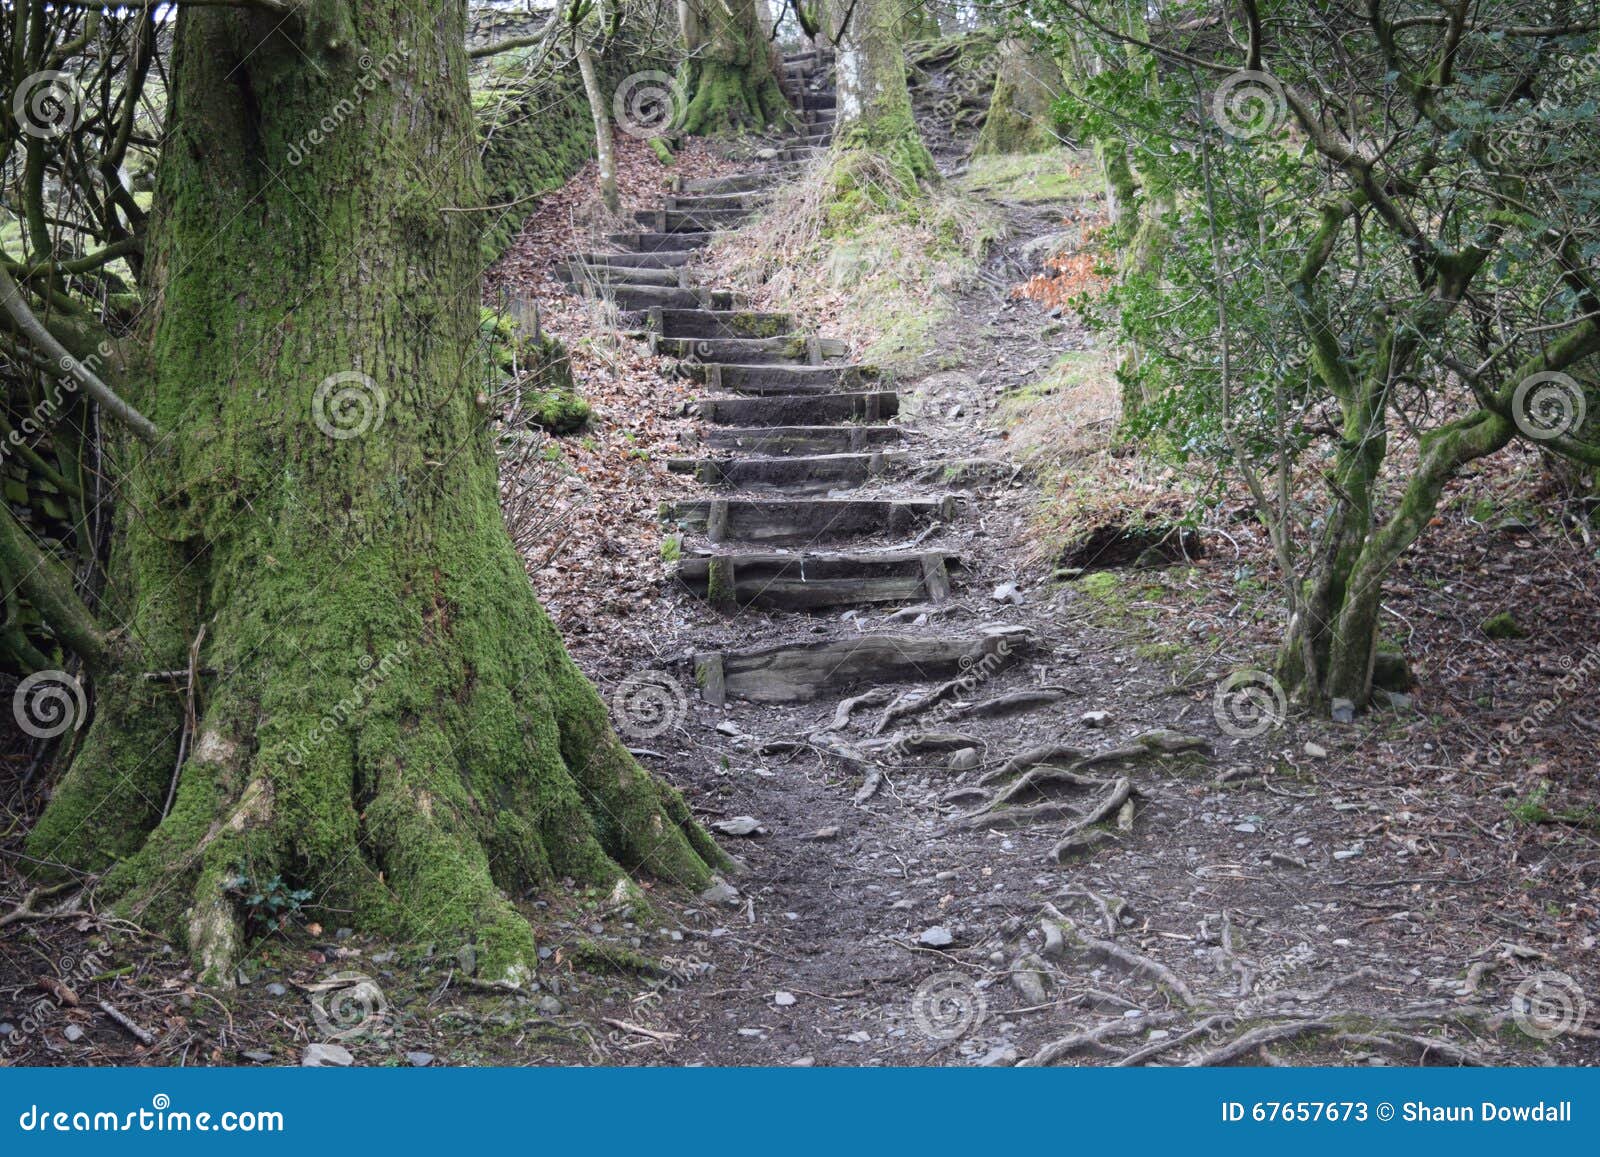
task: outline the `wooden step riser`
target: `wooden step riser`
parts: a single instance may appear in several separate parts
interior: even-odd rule
[[[849,424],[848,425],[799,427],[795,426],[725,428],[713,426],[704,433],[703,440],[708,449],[727,452],[737,451],[741,456],[811,456],[869,452],[898,445],[904,438],[903,430],[896,426]]]
[[[568,285],[638,285],[677,288],[688,288],[685,268],[652,269],[648,268],[583,265],[573,263],[565,267],[558,267],[556,271],[558,278]]]
[[[864,683],[882,684],[910,679],[922,683],[951,678],[970,671],[995,672],[1017,662],[1031,650],[1034,638],[1025,628],[987,628],[970,637],[950,638],[887,634],[859,634],[835,641],[778,645],[733,652],[706,652],[693,657],[693,677],[705,702],[720,706],[730,698],[763,703],[802,703],[833,695]]]
[[[784,180],[787,174],[781,169],[741,174],[717,178],[679,179],[674,191],[681,195],[695,195],[752,192],[768,189]]]
[[[668,461],[669,469],[675,473],[692,474],[703,485],[735,488],[774,488],[809,493],[862,485],[869,481],[904,473],[908,463],[905,452],[890,451],[855,455],[849,454],[782,458],[676,459]]]
[[[638,253],[646,253],[703,248],[711,239],[711,233],[680,233],[638,232],[608,235],[607,242],[621,249]]]
[[[690,250],[636,253],[578,254],[571,259],[581,264],[604,267],[657,269],[676,268],[686,265],[695,254]]]
[[[687,375],[711,388],[749,394],[808,394],[857,389],[873,375],[860,366],[814,366],[792,367],[737,365],[713,363],[685,364]]]
[[[599,286],[575,286],[573,290],[584,296],[608,300],[622,311],[644,313],[654,308],[694,309],[699,308],[728,309],[732,305],[731,294],[726,291],[708,291],[645,285],[612,283]]]
[[[848,556],[835,558],[791,557],[778,559],[728,555],[684,560],[677,569],[677,581],[693,595],[711,600],[722,610],[749,607],[756,609],[802,611],[879,603],[927,600],[938,601],[949,596],[949,573],[959,568],[959,557],[940,553],[888,561]]]
[[[822,346],[817,340],[798,336],[789,338],[676,338],[653,335],[652,348],[658,355],[696,362],[736,362],[742,365],[822,365]]]
[[[794,331],[793,319],[788,314],[741,311],[719,313],[705,310],[663,310],[652,313],[649,321],[650,329],[664,337],[696,339],[735,338],[770,338],[788,336]]]
[[[842,423],[887,421],[898,413],[898,394],[892,391],[844,392],[811,396],[739,397],[699,399],[690,404],[690,410],[703,421],[716,425],[745,427],[799,425],[811,426]]]
[[[665,520],[687,532],[706,535],[711,543],[736,542],[777,545],[820,543],[878,536],[907,537],[936,522],[952,520],[957,509],[954,498],[939,500],[880,501],[818,500],[785,501],[709,500],[676,504],[664,512]]]
[[[675,234],[709,232],[734,228],[750,216],[750,210],[717,208],[687,211],[647,210],[636,214],[635,219],[643,228],[659,233]]]

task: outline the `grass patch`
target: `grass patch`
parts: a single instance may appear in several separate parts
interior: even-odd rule
[[[1037,153],[983,156],[974,158],[957,184],[964,192],[985,198],[1027,203],[1091,198],[1101,191],[1102,183],[1082,154],[1066,149],[1053,149]]]

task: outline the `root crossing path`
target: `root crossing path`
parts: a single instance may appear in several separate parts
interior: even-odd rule
[[[1372,817],[1311,776],[1286,787],[1254,775],[1279,737],[1242,741],[1214,716],[1209,685],[1196,693],[1137,655],[1114,617],[1089,615],[1075,593],[1029,582],[1020,544],[1028,490],[981,416],[1089,337],[1007,294],[1029,271],[1025,244],[1060,218],[1059,206],[1005,205],[1012,229],[941,344],[941,369],[907,389],[781,313],[746,310],[733,293],[689,281],[693,252],[752,215],[772,189],[830,140],[834,115],[827,62],[812,52],[785,60],[803,127],[762,168],[733,177],[686,181],[606,251],[575,255],[569,269],[575,289],[613,301],[627,327],[698,382],[699,453],[671,464],[704,490],[663,513],[686,537],[676,568],[685,618],[701,632],[674,678],[688,691],[686,718],[638,754],[681,783],[701,817],[745,867],[648,932],[669,976],[642,976],[614,1042],[616,1063],[814,1064],[1255,1063],[1281,1058],[1449,1063],[1508,1058],[1499,972],[1514,980],[1518,962],[1491,955],[1473,969],[1471,992],[1432,983],[1468,971],[1450,916],[1452,869],[1442,864],[1397,871],[1347,855]],[[638,945],[640,929],[605,929],[599,940]],[[1386,921],[1423,904],[1442,915],[1434,921]]]

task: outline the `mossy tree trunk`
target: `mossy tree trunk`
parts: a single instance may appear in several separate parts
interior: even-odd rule
[[[531,929],[510,901],[561,875],[624,889],[624,869],[700,886],[720,856],[677,794],[642,772],[610,728],[601,698],[575,667],[533,595],[500,517],[491,429],[477,402],[480,214],[455,211],[480,204],[460,5],[446,0],[316,1],[295,19],[225,7],[183,8],[175,33],[170,118],[150,250],[155,309],[148,371],[128,392],[167,437],[156,454],[128,446],[116,465],[120,504],[105,607],[118,630],[96,672],[96,720],[28,843],[32,857],[98,872],[123,913],[181,933],[206,976],[226,982],[248,930],[229,894],[231,879],[281,876],[342,922],[396,936],[474,943],[486,978],[520,980],[536,963]],[[184,730],[183,697],[142,673],[188,669],[195,639],[201,689],[171,811],[163,816]]]
[[[1001,43],[994,86],[984,124],[975,149],[978,155],[1040,152],[1060,143],[1053,129],[1053,106],[1062,91],[1062,71],[1050,55],[1030,41],[1012,36]]]
[[[901,26],[903,10],[898,0],[858,0],[846,24],[836,57],[837,117],[835,149],[870,153],[888,164],[896,174],[909,182],[937,178],[937,170],[917,128],[907,85]]]
[[[773,67],[773,52],[756,11],[756,0],[689,0],[680,14],[688,54],[683,70],[688,103],[681,124],[683,132],[699,135],[720,135],[787,123],[789,107]]]

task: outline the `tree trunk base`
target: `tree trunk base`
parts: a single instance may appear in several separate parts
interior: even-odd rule
[[[746,65],[708,58],[689,62],[686,88],[690,95],[680,126],[681,131],[692,135],[715,136],[761,130],[770,125],[781,126],[788,123],[790,107],[770,69],[753,69]],[[752,73],[759,73],[759,80],[751,80]]]

